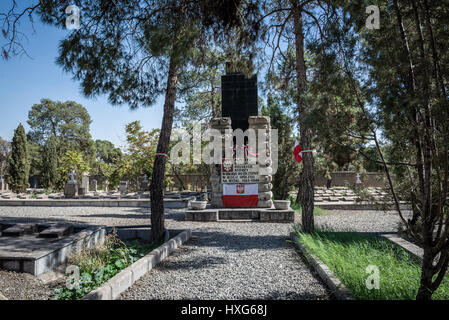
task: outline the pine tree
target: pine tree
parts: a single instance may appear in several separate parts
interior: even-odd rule
[[[25,192],[28,186],[28,182],[30,165],[29,160],[27,146],[27,139],[25,133],[24,127],[20,123],[16,130],[15,129],[13,140],[11,144],[11,156],[9,162],[9,171],[8,182],[10,186],[11,190],[17,193]]]
[[[57,146],[57,138],[54,136],[50,136],[46,142],[42,149],[42,164],[41,177],[42,185],[46,188],[51,189],[55,187],[58,180],[58,169]]]

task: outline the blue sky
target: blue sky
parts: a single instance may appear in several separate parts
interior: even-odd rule
[[[0,137],[7,140],[12,140],[14,130],[21,122],[28,131],[27,119],[29,111],[33,104],[39,103],[42,98],[62,101],[73,100],[83,105],[88,111],[92,119],[91,132],[93,139],[109,140],[117,146],[123,146],[125,142],[125,135],[124,128],[126,124],[139,119],[145,129],[159,128],[161,124],[163,111],[163,96],[158,101],[154,106],[133,111],[129,110],[128,105],[114,106],[108,103],[106,96],[99,96],[94,99],[87,99],[80,92],[79,83],[73,80],[71,75],[64,72],[60,67],[55,64],[55,60],[58,53],[58,43],[69,31],[46,25],[35,19],[35,34],[26,18],[21,25],[21,30],[27,35],[28,39],[24,45],[32,59],[24,55],[13,58],[7,61],[0,59]],[[9,1],[1,1],[0,12],[4,12],[9,6]]]

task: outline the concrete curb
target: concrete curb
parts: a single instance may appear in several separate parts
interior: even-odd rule
[[[20,206],[43,207],[141,207],[148,208],[151,206],[150,199],[43,199],[45,200],[37,199],[0,199],[0,206],[13,206],[11,207]],[[164,199],[164,208],[173,209],[188,208],[189,202],[196,197],[188,197],[190,198],[176,199]]]
[[[350,292],[333,273],[328,266],[323,263],[319,258],[311,253],[300,243],[298,238],[295,233],[291,232],[290,236],[295,245],[301,252],[303,254],[307,261],[318,274],[319,276],[326,284],[331,291],[332,294],[339,300],[356,300],[351,294]]]
[[[416,258],[421,262],[422,262],[423,256],[423,249],[416,245],[400,237],[396,234],[385,234],[381,236],[391,242],[400,247]]]
[[[86,295],[80,300],[115,300],[125,291],[135,283],[139,279],[167,257],[175,250],[190,239],[192,235],[192,230],[185,230],[175,237],[154,250],[130,266],[120,272],[100,287]]]
[[[374,203],[366,202],[332,202],[327,201],[323,202],[315,202],[315,206],[320,208],[324,210],[379,210],[380,206]],[[401,209],[406,210],[410,209],[410,206],[405,203],[400,204]],[[383,209],[390,210],[395,210],[395,207],[392,203]]]

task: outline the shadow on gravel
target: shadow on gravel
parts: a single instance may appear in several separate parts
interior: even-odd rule
[[[315,293],[308,293],[310,292],[300,293],[292,291],[283,292],[281,291],[274,291],[269,293],[264,296],[260,297],[261,300],[328,300],[329,296],[325,294],[319,295]],[[242,297],[241,300],[245,300],[245,297]]]
[[[148,214],[133,214],[113,213],[108,213],[106,214],[96,214],[88,215],[90,214],[80,215],[76,215],[73,217],[88,218],[98,218],[119,219],[150,219],[152,215]]]
[[[2,216],[0,220],[3,222],[7,222],[5,221],[16,223],[39,223],[60,222],[69,222],[75,224],[89,226],[98,226],[95,224],[89,224],[89,223],[77,220],[69,219],[64,219],[64,217],[58,218],[44,218],[22,217],[16,217]]]
[[[195,230],[193,234],[195,238],[191,239],[195,241],[195,246],[212,247],[220,247],[224,250],[237,251],[256,249],[265,249],[269,250],[281,248],[285,248],[289,246],[287,242],[288,238],[287,236],[264,235],[237,235],[219,231],[203,231]]]
[[[210,256],[206,256],[202,257],[196,257],[192,259],[186,260],[187,259],[182,260],[174,261],[176,262],[166,260],[157,268],[162,271],[167,270],[171,271],[182,270],[191,270],[196,269],[196,270],[208,268],[214,266],[222,265],[227,263],[227,259],[222,257]]]

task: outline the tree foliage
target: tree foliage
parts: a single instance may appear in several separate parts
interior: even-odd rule
[[[44,145],[48,138],[52,136],[56,137],[57,141],[57,153],[60,158],[69,150],[74,150],[82,152],[87,162],[92,163],[95,159],[95,146],[90,134],[91,117],[85,107],[73,101],[61,102],[48,99],[41,99],[40,104],[34,104],[29,112],[27,122],[31,128],[28,137],[30,141],[40,145]]]
[[[70,173],[74,170],[76,175],[75,176],[76,181],[81,184],[83,173],[87,172],[91,169],[85,160],[82,153],[78,151],[67,151],[63,157],[62,156],[61,162],[58,168],[59,174],[63,180],[68,181],[70,178]]]
[[[11,143],[5,140],[0,137],[0,174],[5,175],[6,175],[8,168],[8,164],[11,151]]]
[[[59,180],[58,162],[57,145],[57,138],[54,136],[50,136],[46,141],[44,146],[42,148],[41,159],[42,157],[42,168],[40,178],[41,183],[44,188],[51,189],[55,189]]]
[[[24,128],[20,123],[14,132],[14,136],[11,145],[11,155],[9,161],[9,169],[8,182],[10,189],[17,193],[21,193],[25,192],[29,185],[28,182],[30,165],[29,160],[27,144],[27,140]]]

